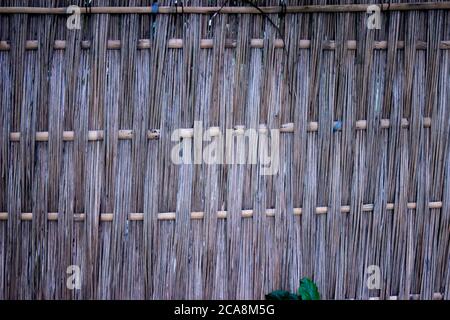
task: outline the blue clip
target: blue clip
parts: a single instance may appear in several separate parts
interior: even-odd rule
[[[152,7],[150,8],[152,8],[151,12],[154,14],[158,13],[159,11],[159,6],[158,2],[153,2]]]
[[[333,132],[342,130],[342,121],[335,121],[333,127]]]

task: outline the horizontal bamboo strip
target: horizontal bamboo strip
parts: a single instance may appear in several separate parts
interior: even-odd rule
[[[169,48],[177,49],[181,49],[183,46],[183,39],[170,39],[168,43]],[[328,50],[334,50],[337,46],[335,40],[323,40],[323,49]],[[250,47],[255,48],[264,48],[264,39],[250,39]],[[382,50],[388,48],[388,41],[373,41],[373,48]],[[201,39],[200,43],[200,47],[206,49],[213,48],[213,39]],[[303,49],[307,49],[311,47],[311,41],[307,39],[303,39],[299,41],[298,48]],[[347,49],[352,50],[356,50],[357,46],[356,40],[350,40],[346,42]],[[427,42],[421,41],[416,42],[416,49],[421,50],[427,50]],[[276,39],[272,42],[275,48],[283,48],[284,44],[283,39]],[[225,47],[230,48],[234,48],[238,46],[236,40],[227,40],[225,43]],[[450,41],[441,41],[440,45],[440,49],[450,49]],[[405,45],[404,41],[400,41],[396,44],[398,49],[404,49]]]
[[[176,220],[176,212],[165,212],[163,213],[158,213],[157,218],[159,220]],[[143,221],[144,217],[144,213],[130,213],[127,218],[131,221]],[[112,221],[114,217],[114,213],[102,213],[100,216],[100,220],[104,222],[108,222]],[[254,213],[253,209],[246,209],[241,211],[241,218],[249,218],[253,217]],[[315,208],[315,214],[328,214],[329,208],[325,206],[319,206]],[[442,208],[442,201],[435,201],[433,202],[429,202],[428,207],[430,209],[438,209]],[[191,213],[191,219],[204,219],[204,212],[196,211]],[[375,209],[373,204],[363,204],[361,210],[364,212],[371,212]],[[21,220],[26,221],[32,220],[33,214],[31,213],[21,213]],[[74,214],[74,221],[82,221],[86,218],[84,213]],[[274,217],[276,213],[276,209],[270,208],[265,211],[266,216],[270,217]],[[228,214],[227,211],[217,211],[217,218],[222,219],[226,219]],[[48,213],[48,220],[53,221],[58,220],[58,213]],[[417,204],[415,202],[407,203],[407,209],[413,210],[417,208]],[[342,213],[350,213],[350,206],[341,206],[340,211]],[[8,220],[8,212],[0,212],[0,220]],[[386,203],[386,210],[392,211],[395,207],[395,203]],[[302,208],[293,208],[293,215],[302,215]]]
[[[168,39],[168,48],[175,49],[179,49],[183,48],[183,39]],[[137,43],[137,49],[151,49],[151,41],[148,39],[140,39]],[[113,50],[117,50],[121,48],[121,40],[107,40],[107,48]],[[38,40],[27,40],[25,44],[25,50],[37,50],[39,46]],[[334,40],[323,40],[323,50],[333,50],[338,46]],[[380,50],[384,50],[388,48],[388,41],[373,41],[373,49]],[[250,40],[250,47],[255,48],[264,48],[264,39],[259,39],[255,38]],[[205,49],[209,49],[213,48],[213,39],[200,39],[200,48]],[[66,40],[55,40],[53,48],[56,50],[62,50],[66,49]],[[307,39],[301,39],[298,44],[298,48],[303,49],[309,49],[311,45],[311,41]],[[0,41],[0,51],[7,51],[12,47],[9,41]],[[232,39],[227,39],[225,42],[225,48],[237,48],[237,41]],[[357,46],[356,40],[350,40],[346,42],[346,48],[350,50],[356,50]],[[416,46],[416,50],[427,50],[427,42],[423,41],[417,41]],[[450,40],[445,40],[440,42],[439,48],[445,50],[450,50]],[[276,39],[269,44],[273,44],[275,48],[284,48],[284,43],[282,39]],[[83,40],[81,43],[81,49],[89,49],[91,46],[91,41]],[[404,49],[405,45],[405,41],[400,41],[396,44],[398,49]]]
[[[432,296],[432,300],[443,300],[444,297],[442,293],[435,292]],[[420,300],[421,297],[420,294],[410,294],[409,299],[412,300]],[[397,300],[399,299],[398,296],[390,296],[386,299],[389,300]],[[380,297],[370,297],[369,300],[380,300]]]
[[[344,4],[342,5],[314,5],[292,6],[286,6],[284,10],[281,6],[266,6],[257,8],[251,7],[225,6],[226,7],[213,6],[209,7],[193,6],[179,6],[143,7],[106,7],[93,7],[88,10],[89,14],[147,14],[151,13],[168,14],[188,14],[192,13],[199,14],[211,14],[219,11],[224,14],[261,14],[280,13],[284,11],[287,13],[339,12],[365,12],[371,4]],[[382,11],[398,11],[421,10],[435,10],[450,9],[450,2],[429,2],[427,3],[406,3],[376,4]],[[0,14],[67,14],[67,7],[50,8],[46,7],[0,7]],[[84,7],[80,7],[80,13],[84,14],[88,11]]]
[[[104,139],[104,130],[90,130],[88,133],[88,141],[98,141]],[[118,130],[118,140],[129,140],[133,139],[133,130],[127,129]],[[179,128],[179,134],[181,138],[192,138],[194,134],[194,128]],[[36,132],[35,140],[39,142],[44,142],[49,140],[49,132],[45,131]],[[293,133],[295,129],[294,123],[288,123],[282,124],[280,128],[280,132],[289,133]],[[159,139],[160,134],[160,130],[154,129],[148,131],[147,138],[152,140]],[[63,141],[74,141],[75,137],[74,131],[63,131]],[[355,122],[355,130],[363,130],[367,129],[367,120],[359,120]],[[312,132],[318,131],[318,122],[312,121],[307,123],[307,131]],[[20,141],[21,136],[21,132],[10,132],[10,141],[15,142]],[[221,132],[219,127],[211,127],[208,129],[211,137],[215,136],[219,136]],[[381,119],[380,124],[382,129],[386,129],[390,127],[390,119]],[[423,117],[423,126],[427,128],[431,127],[431,118],[427,117]],[[244,134],[245,126],[235,126],[234,130],[236,134]],[[401,121],[401,128],[409,128],[409,122],[405,117]],[[260,124],[259,132],[266,132],[267,130],[264,124]],[[339,124],[339,121],[335,121],[335,125]]]
[[[87,137],[88,141],[98,141],[104,139],[104,130],[90,130]],[[133,139],[133,130],[118,130],[118,139],[123,140],[128,140]],[[35,140],[39,142],[45,142],[49,140],[49,132],[45,131],[43,132],[36,132]],[[63,131],[63,141],[75,141],[75,135],[74,131]],[[160,136],[159,130],[149,130],[147,133],[147,138],[152,140],[159,139],[159,134]],[[21,132],[10,132],[10,141],[16,142],[20,141],[21,136]]]

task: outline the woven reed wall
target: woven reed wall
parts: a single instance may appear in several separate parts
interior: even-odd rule
[[[382,11],[382,30],[367,30],[365,12],[262,14],[218,14],[208,23],[213,14],[102,14],[82,15],[82,30],[67,30],[65,15],[0,14],[0,299],[113,298],[157,299],[162,298],[260,298],[273,289],[295,290],[302,276],[314,278],[324,298],[450,298],[449,232],[450,228],[450,10]],[[264,123],[270,128],[281,128],[279,172],[272,176],[261,175],[259,165],[175,165],[170,159],[173,129],[191,128],[197,119],[206,127],[233,128],[238,124],[253,129]],[[74,3],[66,1],[1,1],[2,6],[64,7]],[[366,267],[378,264],[382,277],[379,291],[366,288]],[[81,266],[81,290],[67,290],[67,266]],[[151,1],[103,1],[94,1],[94,5],[151,6]],[[223,5],[221,1],[187,0],[185,6]],[[287,5],[328,4],[324,1],[310,3],[288,0]],[[258,1],[259,6],[279,5],[278,1]],[[227,6],[249,5],[239,1],[232,1]],[[163,0],[160,5],[171,5],[171,1]]]

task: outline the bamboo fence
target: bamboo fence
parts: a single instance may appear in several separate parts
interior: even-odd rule
[[[288,0],[283,6],[279,0],[255,1],[223,1],[207,0],[164,1],[134,0],[130,1],[94,0],[90,10],[79,1],[0,1],[0,299],[259,299],[276,288],[295,291],[302,276],[314,279],[324,299],[450,299],[450,1],[424,2],[310,1]],[[249,164],[175,164],[171,161],[172,131],[181,128],[182,139],[193,140],[195,120],[216,132],[247,128],[280,130],[279,171],[273,176],[261,175],[261,166]],[[81,6],[81,29],[71,30],[66,27],[68,5]],[[67,289],[67,266],[76,265],[81,268],[81,289]],[[367,29],[368,5],[375,3],[380,7],[381,29]],[[380,266],[380,289],[368,289],[368,266]]]

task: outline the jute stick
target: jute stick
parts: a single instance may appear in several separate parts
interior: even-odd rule
[[[282,6],[270,6],[260,7],[259,10],[253,7],[248,7],[226,6],[222,8],[218,6],[205,7],[197,6],[172,7],[168,6],[162,6],[157,8],[149,7],[108,7],[93,7],[89,10],[90,14],[147,14],[151,13],[166,14],[211,14],[219,11],[223,14],[259,14],[263,13],[270,14],[283,12]],[[366,12],[370,4],[347,4],[345,5],[321,5],[299,6],[286,6],[285,13],[308,13],[331,12]],[[406,3],[376,4],[382,11],[399,11],[422,10],[437,10],[450,9],[450,2],[430,2],[428,3]],[[67,14],[67,7],[52,8],[36,7],[0,7],[0,14]],[[80,6],[80,13],[86,14],[86,8]]]
[[[176,220],[176,212],[165,212],[163,213],[158,213],[158,220]],[[144,213],[129,213],[128,218],[131,221],[144,221]],[[100,216],[100,221],[107,222],[113,221],[114,215],[113,213],[102,213]],[[428,203],[428,208],[433,209],[441,209],[443,204],[442,201],[434,201]],[[253,209],[246,209],[241,212],[242,218],[251,218],[255,214]],[[319,206],[315,208],[315,214],[328,214],[329,208],[325,206]],[[204,219],[204,212],[196,211],[191,213],[191,219]],[[365,204],[361,207],[363,212],[371,212],[375,209],[373,204]],[[33,213],[21,213],[21,220],[26,221],[31,221],[33,217]],[[265,210],[265,214],[269,217],[275,217],[276,213],[276,209],[270,208]],[[48,221],[54,221],[58,220],[58,213],[53,212],[48,214]],[[79,213],[74,215],[74,221],[82,221],[86,218],[84,213]],[[218,211],[216,216],[220,219],[227,219],[227,211]],[[340,208],[340,213],[350,213],[350,206],[346,205]],[[415,210],[417,206],[416,202],[407,203],[407,208],[410,210]],[[0,220],[8,220],[8,212],[0,212]],[[293,215],[302,215],[302,208],[293,208]],[[386,210],[393,211],[395,207],[395,203],[387,203]]]
[[[168,48],[173,49],[183,49],[183,39],[169,39],[167,43]],[[114,50],[119,50],[122,45],[120,40],[108,40],[107,45],[107,49]],[[140,39],[137,43],[137,48],[142,50],[151,48],[151,41],[148,39]],[[335,50],[337,46],[336,42],[333,40],[323,40],[323,50]],[[373,49],[378,50],[384,50],[388,48],[388,41],[373,41]],[[37,50],[39,47],[39,42],[36,40],[27,40],[25,46],[25,50]],[[205,49],[213,49],[213,39],[200,39],[200,48]],[[250,39],[250,48],[264,48],[264,39],[255,39]],[[56,50],[65,50],[67,45],[65,40],[55,40],[53,48]],[[305,39],[298,41],[298,49],[309,49],[312,41]],[[284,43],[282,39],[276,39],[272,42],[268,42],[267,44],[279,49],[284,47]],[[11,47],[10,42],[6,41],[0,41],[0,51],[8,51]],[[356,50],[357,46],[357,42],[354,40],[350,40],[346,42],[346,48],[349,50]],[[237,46],[236,40],[229,39],[225,41],[225,48],[236,48]],[[446,41],[441,41],[439,47],[444,50],[450,50],[450,40],[444,40]],[[427,50],[427,42],[419,41],[416,44],[416,50]],[[91,46],[91,41],[83,40],[81,43],[81,49],[89,49]],[[405,41],[400,41],[396,44],[398,49],[404,49],[405,45]]]
[[[88,141],[99,141],[104,139],[104,130],[92,130],[88,132]],[[134,135],[133,130],[127,129],[123,129],[118,131],[118,140],[132,140]],[[194,128],[182,128],[178,130],[180,138],[192,138],[194,135]],[[296,130],[293,122],[282,124],[280,128],[280,132],[287,133],[292,133]],[[36,132],[36,136],[35,140],[39,142],[45,142],[49,140],[49,134],[46,130],[41,132]],[[160,130],[156,129],[147,131],[147,138],[151,140],[159,139],[160,134]],[[367,130],[367,120],[359,120],[355,122],[355,130]],[[75,137],[74,131],[63,131],[63,141],[74,141]],[[318,131],[319,127],[318,122],[312,121],[307,124],[307,132],[313,132]],[[20,141],[21,133],[19,132],[10,132],[10,141],[15,142]],[[208,129],[211,137],[218,136],[220,135],[220,131],[219,127],[211,127]],[[388,129],[391,125],[389,119],[380,119],[380,125],[382,129]],[[423,117],[423,126],[427,128],[431,127],[432,122],[430,117]],[[244,126],[236,126],[234,130],[234,134],[244,134],[245,128]],[[409,128],[409,122],[405,117],[401,121],[401,128]],[[267,131],[267,129],[262,126],[258,129],[260,132]],[[340,122],[336,121],[333,125],[336,125]]]

